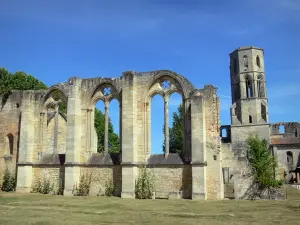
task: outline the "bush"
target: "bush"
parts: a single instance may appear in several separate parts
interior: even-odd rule
[[[89,175],[83,174],[79,176],[81,177],[80,178],[79,185],[78,187],[77,184],[73,187],[73,195],[76,196],[88,196],[89,194],[91,183],[91,178],[92,174]]]
[[[2,185],[1,190],[7,192],[15,191],[16,185],[15,173],[11,172],[10,171],[8,167],[7,166],[4,172],[3,181]]]
[[[110,177],[105,183],[105,195],[108,196],[112,196],[114,192],[114,188],[113,179]]]
[[[255,182],[259,185],[259,189],[261,190],[273,188],[278,188],[283,185],[283,180],[276,180],[276,168],[278,165],[276,158],[272,154],[269,148],[266,140],[260,140],[258,136],[250,136],[247,141],[248,145],[248,158],[250,163],[251,169],[252,174]]]
[[[54,188],[54,184],[51,184],[50,179],[46,178],[48,177],[43,177],[42,181],[40,178],[36,178],[35,181],[35,182],[32,187],[32,191],[33,193],[50,194],[52,191],[53,193]]]
[[[150,173],[148,169],[145,167],[141,168],[140,167],[139,175],[137,180],[135,184],[135,195],[137,199],[151,199],[153,194],[153,178]]]

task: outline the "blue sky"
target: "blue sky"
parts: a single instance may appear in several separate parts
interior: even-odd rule
[[[26,0],[0,0],[0,50],[0,67],[4,67],[13,72],[22,70],[35,76],[49,85],[66,81],[69,77],[76,76],[84,78],[101,76],[106,77],[118,77],[123,71],[132,70],[140,72],[161,69],[170,69],[187,77],[197,88],[201,88],[206,84],[212,84],[218,87],[218,93],[221,99],[221,124],[230,124],[229,112],[230,104],[229,53],[241,46],[254,45],[265,49],[265,62],[269,103],[270,122],[285,121],[300,121],[300,42],[300,0],[254,0],[250,1],[228,0],[193,1],[189,0],[130,0],[126,1],[78,0],[69,1],[54,0],[50,1]],[[157,118],[153,123],[153,152],[161,152],[163,116],[162,100],[157,97],[153,101]],[[118,118],[117,103],[111,106],[111,117],[118,130]],[[170,116],[180,102],[180,98],[174,96],[171,101]]]

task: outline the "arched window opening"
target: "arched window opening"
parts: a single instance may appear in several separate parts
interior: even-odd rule
[[[181,95],[177,93],[173,93],[170,97],[168,106],[169,106],[168,114],[169,120],[169,153],[176,153],[181,154],[183,153],[184,133],[184,116],[182,101],[182,97]]]
[[[256,61],[256,63],[259,68],[260,68],[261,64],[260,66],[260,58],[257,54]]]
[[[14,139],[14,138],[12,134],[8,134],[7,136],[8,140],[8,150],[10,151],[8,151],[10,155],[13,155],[13,149],[14,145],[13,147]]]
[[[150,118],[151,124],[151,154],[163,154],[163,151],[164,145],[161,144],[164,143],[164,115],[164,100],[162,96],[158,94],[154,96],[153,95],[151,102],[151,120]]]
[[[227,129],[223,128],[222,130],[222,134],[221,134],[223,138],[226,138],[227,136]]]
[[[259,76],[257,80],[258,96],[258,97],[263,98],[265,97],[265,90],[263,78],[262,76]]]
[[[253,97],[253,91],[252,82],[247,76],[246,81],[246,92],[247,98],[249,98]]]
[[[292,164],[293,164],[293,153],[290,151],[289,151],[285,154],[287,154],[287,163]]]
[[[280,125],[279,128],[279,133],[281,134],[285,134],[285,129],[284,125]]]
[[[245,72],[248,68],[248,58],[245,54],[243,57],[244,67]]]
[[[237,73],[238,71],[238,60],[239,59],[235,58],[233,60],[233,69],[234,73]]]
[[[95,129],[93,133],[91,136],[95,135],[97,137],[93,138],[92,139],[92,149],[96,148],[97,150],[97,152],[104,152],[105,133],[105,103],[101,100],[95,104],[94,117],[94,127]]]
[[[111,153],[119,153],[120,151],[121,144],[120,135],[121,137],[120,128],[120,106],[119,102],[115,99],[114,99],[110,102],[109,119],[109,126],[108,145],[108,151]]]
[[[298,132],[296,127],[295,132],[295,137],[298,137]]]
[[[249,123],[252,123],[252,117],[253,116],[249,115]]]
[[[265,119],[263,120],[267,121],[266,108],[267,107],[263,104],[261,104],[261,113],[262,119]]]

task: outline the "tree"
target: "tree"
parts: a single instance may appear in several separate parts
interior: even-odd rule
[[[95,108],[95,117],[94,124],[95,126],[98,139],[97,147],[97,151],[99,152],[103,152],[104,150],[104,144],[105,124],[105,114],[102,113],[99,109]],[[119,136],[115,133],[114,132],[113,126],[109,117],[108,130],[108,143],[109,153],[116,153],[114,154],[120,153],[120,141]]]
[[[174,112],[173,115],[173,121],[172,126],[173,127],[169,128],[169,152],[172,153],[177,153],[181,155],[183,152],[184,131],[184,125],[183,110],[183,106],[181,103],[178,107],[177,112]],[[163,150],[165,153],[165,143],[163,143]],[[163,133],[165,133],[164,129],[164,125],[163,128]]]
[[[269,149],[267,141],[265,139],[261,140],[258,136],[251,136],[247,139],[248,149],[248,157],[250,164],[251,169],[251,173],[255,181],[258,185],[260,190],[280,187],[282,184],[282,180],[276,180],[276,173],[275,175],[277,165],[277,161],[275,157],[271,153]]]
[[[42,82],[37,79],[31,75],[21,71],[17,72],[13,74],[9,72],[4,68],[0,68],[0,95],[2,95],[2,106],[4,105],[12,90],[36,90],[47,89],[47,86]]]

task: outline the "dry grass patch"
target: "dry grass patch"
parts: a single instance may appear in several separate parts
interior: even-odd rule
[[[71,197],[31,194],[5,193],[0,193],[0,224],[20,224],[24,225],[31,224],[83,224],[87,225],[92,224],[191,224],[210,224],[208,225],[223,224],[299,224],[300,215],[300,191],[289,187],[288,192],[288,200],[280,201],[245,201],[241,200],[207,201],[175,200],[145,200],[123,199],[112,197]]]

